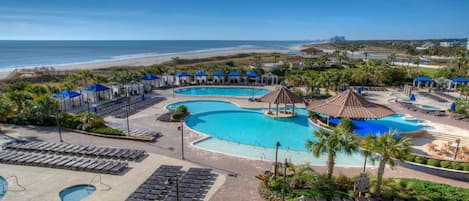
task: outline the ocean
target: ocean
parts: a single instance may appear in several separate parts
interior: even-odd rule
[[[309,41],[223,41],[179,40],[172,41],[168,40],[136,41],[10,41],[0,40],[0,71],[9,70],[16,68],[22,68],[44,66],[54,66],[81,63],[116,60],[122,59],[175,54],[221,50],[236,49],[254,49],[263,48],[283,50],[287,50],[291,47],[301,44],[312,43]]]

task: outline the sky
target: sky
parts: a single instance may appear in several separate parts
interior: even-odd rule
[[[127,0],[1,0],[0,5],[0,40],[309,40],[326,39],[336,35],[344,36],[351,40],[378,39],[418,39],[441,38],[466,38],[469,34],[469,0],[328,0],[324,1],[302,0]]]

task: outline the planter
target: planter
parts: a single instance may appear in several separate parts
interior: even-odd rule
[[[63,130],[83,134],[95,136],[102,137],[118,139],[130,140],[141,141],[149,142],[154,141],[154,137],[150,136],[127,136],[109,135],[97,133],[89,132],[75,129],[63,128],[62,128]]]
[[[464,171],[448,169],[444,168],[431,166],[412,162],[406,161],[402,162],[399,162],[400,166],[415,170],[420,171],[434,175],[457,180],[469,182],[469,173],[468,171]]]

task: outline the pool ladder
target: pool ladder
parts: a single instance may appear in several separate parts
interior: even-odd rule
[[[102,182],[102,178],[100,174],[97,174],[99,175],[95,175],[91,180],[90,179],[89,186],[93,186],[92,184],[94,180],[96,180],[97,177],[98,179],[98,184],[105,186],[107,188],[101,189],[99,190],[104,191],[108,191],[112,189],[113,188],[109,185],[105,184]],[[87,192],[89,193],[89,188],[87,188]]]
[[[15,175],[7,177],[4,179],[8,182],[7,180],[10,178],[14,178],[15,183],[14,184],[19,187],[19,190],[14,190],[10,189],[9,191],[14,192],[21,192],[26,190],[27,189],[23,186],[19,184],[19,181],[17,176]],[[7,187],[4,187],[8,184],[5,184],[2,188],[3,193],[4,193],[8,190]]]

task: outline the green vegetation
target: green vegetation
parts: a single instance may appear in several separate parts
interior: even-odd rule
[[[174,120],[180,120],[186,116],[188,115],[188,110],[186,106],[184,105],[179,105],[176,109],[172,115],[171,119],[172,118]]]
[[[469,171],[469,163],[463,162],[452,161],[440,160],[427,157],[423,156],[417,156],[412,154],[410,155],[404,159],[406,161],[418,163],[431,166],[457,170]]]
[[[123,132],[119,130],[106,126],[103,119],[98,115],[94,113],[81,113],[74,115],[67,113],[63,112],[58,114],[57,120],[60,126],[67,128],[80,130],[84,131],[97,133],[109,135],[123,135]]]
[[[333,176],[331,180],[327,179],[327,175],[318,174],[313,171],[289,171],[292,173],[287,175],[286,182],[285,196],[286,200],[292,201],[296,198],[303,196],[307,198],[336,198],[357,197],[357,193],[353,190],[356,177],[348,177],[344,175]],[[446,201],[451,201],[455,200],[462,201],[469,201],[469,189],[455,187],[444,184],[437,183],[415,179],[399,178],[401,179],[392,178],[382,180],[381,197],[386,198],[411,199],[412,198],[421,201],[431,201],[435,200]],[[283,192],[283,176],[279,176],[274,180],[268,182],[264,181],[261,185],[260,192],[263,197],[269,200],[279,200]],[[371,186],[370,192],[365,195],[367,197],[374,197],[376,194],[376,188]],[[376,184],[377,178],[373,176],[369,175],[371,185]],[[263,180],[269,176],[260,175],[256,177]],[[302,170],[311,168],[307,165],[298,168]],[[300,180],[302,185],[298,185]]]

